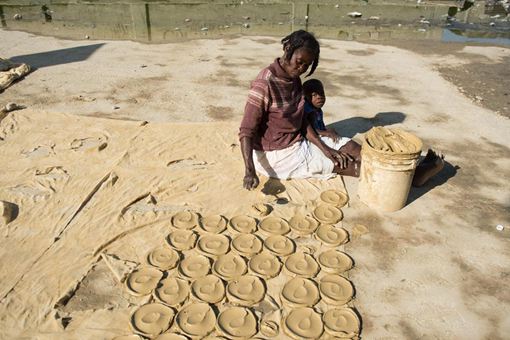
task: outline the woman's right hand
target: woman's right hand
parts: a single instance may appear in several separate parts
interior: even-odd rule
[[[248,190],[251,190],[256,188],[259,184],[259,179],[256,173],[246,173],[243,180],[243,187]]]
[[[339,167],[342,169],[348,168],[347,167],[349,161],[354,161],[354,158],[350,155],[341,151],[330,148],[329,147],[329,152],[327,155],[330,160],[334,163],[334,165]]]

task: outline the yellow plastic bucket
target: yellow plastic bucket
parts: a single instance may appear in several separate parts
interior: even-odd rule
[[[400,129],[390,129],[382,127],[374,127],[364,135],[361,151],[361,165],[358,191],[359,199],[370,207],[387,212],[397,211],[405,206],[415,171],[422,149],[422,141],[417,137]]]

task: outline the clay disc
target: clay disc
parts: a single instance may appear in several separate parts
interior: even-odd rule
[[[348,234],[343,228],[339,228],[331,225],[321,225],[317,230],[314,237],[326,246],[332,247],[336,247],[347,242],[348,240]]]
[[[155,268],[149,267],[137,269],[130,273],[125,282],[126,287],[129,293],[136,296],[140,296],[147,295],[151,294],[153,290],[157,287],[158,283],[163,275],[161,271]]]
[[[318,220],[323,223],[329,224],[333,224],[337,223],[342,220],[343,216],[342,211],[338,208],[331,205],[323,204],[319,204],[313,212],[314,217]]]
[[[225,254],[229,251],[230,245],[230,241],[228,237],[224,235],[220,234],[211,234],[207,235],[203,235],[199,238],[198,243],[198,250],[207,256],[217,256]]]
[[[219,256],[213,265],[212,269],[215,274],[224,279],[228,281],[236,278],[246,273],[247,267],[244,259],[240,256],[233,253],[229,253],[224,255]]]
[[[190,230],[175,230],[168,234],[166,240],[169,245],[174,248],[178,250],[188,250],[194,248],[198,237],[196,233]]]
[[[317,228],[319,224],[318,221],[311,217],[307,216],[300,215],[296,215],[290,219],[289,223],[291,230],[299,235],[304,236],[312,234]]]
[[[263,300],[266,292],[265,286],[260,278],[252,275],[243,275],[237,279],[230,281],[227,286],[227,296],[230,302],[234,304],[247,307],[252,306],[257,303]]]
[[[153,340],[188,340],[188,336],[187,338],[186,336],[174,333],[165,333],[161,334]]]
[[[164,332],[171,326],[175,313],[171,308],[159,303],[149,303],[151,304],[146,304],[138,308],[131,316],[130,321],[130,325],[134,331],[148,337],[154,337]]]
[[[177,265],[179,260],[179,256],[178,252],[174,250],[167,247],[158,247],[149,252],[147,256],[147,262],[151,265],[163,270],[169,270],[175,268]]]
[[[222,232],[226,229],[227,225],[228,222],[226,218],[220,215],[209,215],[211,216],[206,216],[201,218],[200,221],[200,225],[203,230],[211,233],[218,234]]]
[[[272,278],[276,276],[280,273],[281,269],[281,264],[277,257],[267,252],[262,252],[254,256],[249,260],[249,265],[250,271],[254,273],[254,274],[263,278],[268,279]]]
[[[214,311],[207,303],[193,303],[181,309],[177,314],[176,319],[176,323],[181,330],[186,334],[190,336],[205,336],[212,332],[215,328],[216,318]]]
[[[320,196],[321,201],[327,204],[333,205],[339,208],[343,207],[348,201],[348,197],[346,193],[336,190],[328,190],[321,193]]]
[[[216,327],[224,336],[234,339],[249,339],[257,333],[257,320],[253,312],[247,308],[239,307],[231,307],[226,309],[219,314]]]
[[[140,336],[135,334],[130,334],[132,335],[126,335],[118,336],[112,339],[113,340],[142,340],[144,339]]]
[[[168,277],[160,281],[160,285],[156,289],[154,293],[155,298],[161,302],[167,305],[172,306],[177,306],[181,304],[188,298],[189,292],[189,286],[187,281],[178,278],[172,277]]]
[[[311,308],[303,307],[301,308],[294,309],[283,319],[283,329],[291,338],[300,340],[305,339],[318,339],[324,331],[324,326],[320,314]]]
[[[213,304],[221,301],[225,296],[225,288],[222,280],[214,275],[207,275],[207,276],[196,279],[193,283],[191,287],[192,294],[198,299],[204,302]]]
[[[199,217],[197,213],[190,211],[182,211],[177,213],[173,216],[171,220],[174,227],[180,229],[192,229],[198,225]]]
[[[179,265],[179,269],[182,274],[188,278],[196,278],[204,276],[208,274],[210,270],[210,260],[206,257],[202,255],[194,255],[187,257],[182,260]]]
[[[352,338],[359,334],[360,326],[360,322],[358,317],[354,311],[349,308],[335,308],[337,309],[332,309],[323,314],[323,319],[325,330],[327,333],[332,335],[336,337],[347,338]]]
[[[304,253],[300,252],[291,255],[287,258],[284,265],[286,270],[293,276],[298,276],[308,278],[312,278],[316,276],[320,269],[319,265],[311,255]]]
[[[339,306],[343,305],[350,301],[353,297],[354,291],[352,284],[346,279],[339,275],[330,274],[323,277],[322,278],[319,284],[319,288],[322,299],[327,303],[332,305]]]
[[[324,252],[319,255],[318,260],[322,270],[328,273],[338,274],[348,270],[352,268],[353,262],[351,258],[346,254],[340,251],[332,249],[334,250],[329,250]]]
[[[252,217],[241,215],[231,218],[230,223],[231,224],[229,224],[232,230],[236,232],[243,233],[252,233],[256,231],[257,229],[257,221]]]
[[[273,254],[277,256],[287,256],[295,252],[296,247],[294,242],[290,238],[280,235],[274,235],[268,237],[264,242],[264,247]]]
[[[263,245],[261,240],[256,236],[252,234],[237,234],[233,239],[231,243],[232,248],[240,254],[244,256],[250,257],[254,255],[259,253],[262,249]]]
[[[273,235],[284,235],[290,232],[290,227],[287,221],[282,218],[270,216],[271,217],[266,217],[259,222],[259,228],[262,233],[268,236]]]
[[[320,299],[320,295],[319,290],[315,282],[312,280],[299,277],[296,277],[285,283],[285,284],[281,292],[281,297],[283,302],[291,307],[313,307]]]

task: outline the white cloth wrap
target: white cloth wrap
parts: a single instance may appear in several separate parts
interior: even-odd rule
[[[326,179],[336,176],[333,172],[334,166],[333,162],[327,157],[323,153],[319,148],[306,139],[301,141],[281,150],[267,151],[262,151],[254,150],[253,157],[255,168],[258,173],[269,177],[281,179],[300,178],[317,178]],[[328,137],[320,137],[326,145],[336,150],[348,143],[350,139],[345,137],[339,138],[336,142],[332,139]]]

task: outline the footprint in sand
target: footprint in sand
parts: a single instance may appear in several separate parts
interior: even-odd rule
[[[101,151],[105,149],[108,145],[108,137],[104,135],[97,137],[87,137],[83,138],[75,139],[70,143],[70,148],[75,151]]]
[[[22,151],[21,154],[26,157],[33,158],[41,158],[51,156],[56,154],[54,150],[55,146],[55,144],[54,143],[50,143],[46,145],[39,145],[31,149],[25,150]]]

